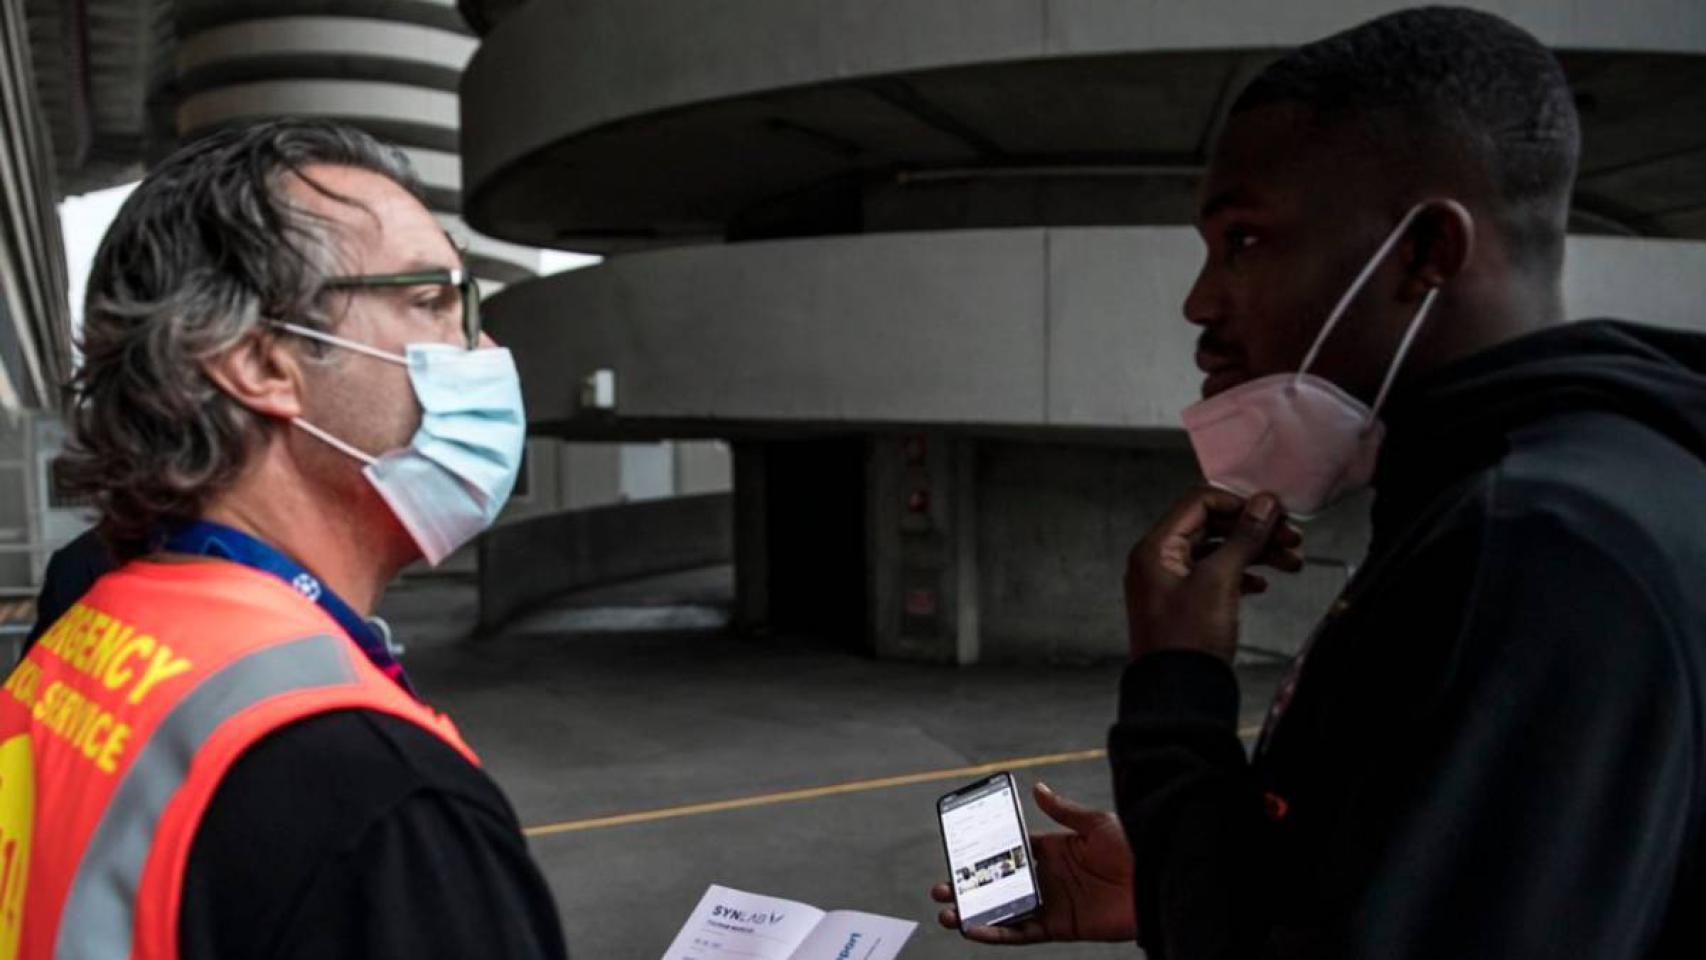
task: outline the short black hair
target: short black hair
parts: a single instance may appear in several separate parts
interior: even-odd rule
[[[1245,88],[1230,109],[1233,114],[1280,102],[1303,106],[1313,121],[1328,128],[1349,124],[1383,153],[1402,158],[1411,167],[1437,159],[1470,158],[1487,177],[1488,200],[1497,203],[1500,222],[1515,247],[1558,264],[1580,149],[1579,119],[1564,70],[1552,52],[1532,35],[1499,16],[1459,7],[1422,7],[1395,12],[1306,45],[1272,63]]]

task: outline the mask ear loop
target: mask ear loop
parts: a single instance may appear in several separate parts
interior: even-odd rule
[[[1404,216],[1383,242],[1336,304],[1292,380],[1291,385],[1294,389],[1317,359],[1327,339],[1342,319],[1350,304],[1420,212],[1427,206],[1424,202],[1412,207]],[[1411,334],[1415,331],[1416,324],[1412,323]],[[1388,383],[1392,380],[1389,372]],[[1426,303],[1421,310],[1426,310]]]
[[[1422,327],[1423,323],[1441,288],[1433,287],[1426,294],[1401,343],[1374,402],[1367,423],[1372,424],[1376,419],[1395,381],[1405,359]]]
[[[296,335],[349,349],[404,366],[408,366],[408,360],[363,344],[292,323],[281,322],[274,326]],[[378,463],[378,458],[366,453],[300,417],[291,419],[292,424],[337,450],[370,467]]]
[[[372,456],[301,418],[292,418],[291,423],[337,450],[359,461],[368,466],[373,466],[378,462],[378,458]]]
[[[307,338],[347,349],[403,366],[409,366],[409,359],[361,343],[288,322],[279,322],[275,326],[290,333]]]

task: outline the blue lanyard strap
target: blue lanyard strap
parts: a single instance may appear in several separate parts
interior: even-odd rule
[[[206,520],[197,520],[176,529],[161,546],[168,552],[220,558],[273,575],[316,604],[336,621],[352,641],[373,664],[410,694],[419,697],[386,642],[385,632],[359,614],[321,582],[318,577],[271,545],[234,528]]]

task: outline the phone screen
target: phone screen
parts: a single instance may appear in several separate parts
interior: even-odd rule
[[[1032,868],[1027,838],[1012,776],[1002,773],[942,797],[938,805],[942,833],[962,928],[1001,923],[1035,911],[1040,902]]]

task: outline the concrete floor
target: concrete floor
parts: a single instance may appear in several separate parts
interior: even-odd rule
[[[423,580],[398,586],[383,607],[401,637],[413,644],[405,664],[427,697],[455,718],[528,827],[1101,747],[1114,710],[1119,667],[940,667],[878,662],[804,639],[737,639],[724,626],[729,572],[721,568],[583,595],[514,623],[495,637],[471,638],[475,597],[467,581]],[[852,908],[918,920],[920,927],[901,956],[913,960],[994,954],[936,926],[927,887],[946,872],[933,813],[933,799],[971,777],[957,776],[931,782],[531,837],[531,847],[552,886],[575,957],[656,960],[711,882],[831,908]],[[1063,762],[1017,772],[1024,783],[1041,778],[1068,795],[1102,806],[1112,802],[1104,760]],[[1095,944],[1030,948],[1023,956],[1039,959],[1135,957],[1133,947]],[[1246,723],[1258,722],[1277,670],[1247,667]],[[1047,820],[1030,807],[1032,829]]]

